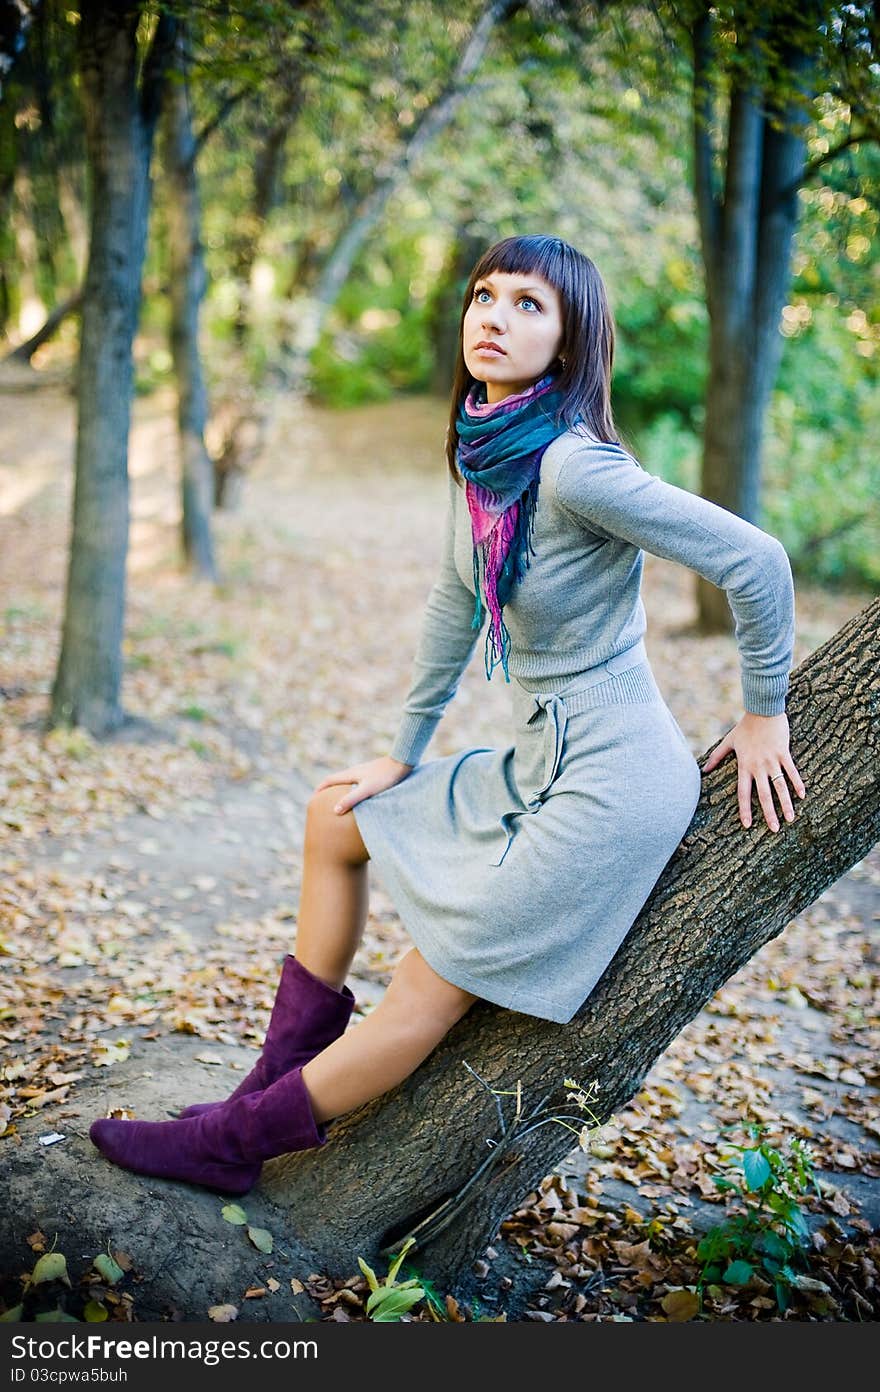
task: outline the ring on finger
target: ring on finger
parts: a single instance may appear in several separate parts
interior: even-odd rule
[[[771,778],[770,782],[774,782],[780,779],[784,779],[784,774],[780,773]]]

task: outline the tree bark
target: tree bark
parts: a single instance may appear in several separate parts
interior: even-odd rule
[[[405,1084],[334,1125],[332,1157],[313,1150],[267,1165],[263,1188],[276,1206],[287,1207],[299,1239],[315,1253],[316,1269],[343,1272],[354,1248],[369,1258],[402,1239],[445,1201],[452,1203],[487,1156],[487,1140],[499,1137],[494,1100],[463,1067],[465,1061],[495,1089],[514,1089],[521,1080],[526,1114],[548,1093],[557,1114],[571,1115],[562,1080],[599,1081],[598,1115],[605,1120],[636,1093],[654,1061],[729,977],[866,853],[880,837],[880,608],[878,598],[802,664],[792,680],[788,703],[794,759],[807,787],[807,798],[797,803],[796,820],[774,836],[759,818],[750,831],[742,829],[737,810],[735,756],[707,775],[693,822],[598,987],[572,1022],[560,1026],[479,1003]],[[518,1202],[572,1149],[572,1134],[552,1121],[491,1150],[491,1169],[447,1217],[449,1225],[414,1248],[419,1271],[451,1289],[466,1288],[471,1265]]]
[[[701,495],[760,525],[761,450],[765,413],[777,373],[783,345],[779,322],[790,280],[791,251],[798,218],[797,194],[804,168],[806,116],[795,95],[811,91],[815,57],[805,44],[787,43],[780,28],[745,36],[754,67],[746,59],[732,75],[723,197],[716,188],[711,142],[711,20],[708,9],[693,30],[694,84],[693,111],[695,190],[710,323],[709,358]],[[698,624],[703,632],[729,631],[732,619],[723,591],[697,576]],[[761,44],[770,37],[789,85],[787,96],[755,79]]]
[[[198,576],[216,582],[217,572],[211,525],[215,475],[204,437],[208,414],[208,404],[199,344],[200,305],[207,285],[201,237],[201,211],[195,162],[196,154],[188,79],[187,33],[181,24],[175,47],[176,79],[167,85],[164,154],[170,189],[167,204],[170,292],[170,337],[177,387],[177,419],[182,491],[182,546],[187,561]]]
[[[105,4],[89,0],[81,6],[80,66],[92,187],[89,260],[84,293],[78,381],[78,414],[73,522],[61,651],[52,693],[50,724],[82,725],[99,738],[119,727],[125,719],[120,700],[128,527],[128,440],[133,371],[132,343],[137,321],[150,196],[149,168],[162,81],[177,22],[164,11],[157,21],[140,88],[137,83],[137,31],[143,7],[128,0]]]

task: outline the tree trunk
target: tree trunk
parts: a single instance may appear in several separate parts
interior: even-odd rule
[[[128,527],[128,485],[127,458],[132,382],[132,343],[138,317],[150,195],[149,169],[161,81],[176,23],[167,13],[160,16],[145,63],[141,89],[137,84],[137,33],[142,5],[125,0],[106,5],[90,0],[81,6],[80,61],[92,187],[89,261],[84,292],[78,383],[78,415],[72,535],[61,651],[52,694],[50,724],[81,725],[99,737],[122,725],[124,716],[120,700]]]
[[[250,1221],[274,1230],[286,1271],[351,1276],[359,1254],[372,1264],[414,1230],[413,1264],[442,1290],[467,1301],[475,1294],[471,1268],[503,1220],[573,1148],[572,1134],[550,1118],[562,1115],[579,1125],[585,1119],[566,1104],[564,1079],[598,1083],[597,1116],[604,1121],[631,1098],[660,1054],[735,972],[873,847],[880,833],[880,597],[815,652],[793,674],[788,702],[794,758],[808,790],[792,822],[773,835],[759,816],[747,832],[738,821],[735,755],[707,775],[693,822],[598,986],[570,1024],[557,1025],[479,1002],[404,1084],[333,1124],[328,1146],[267,1163],[261,1184],[243,1201]],[[226,1299],[254,1279],[246,1244],[236,1245],[214,1194],[101,1166],[86,1136],[87,1122],[107,1105],[106,1080],[86,1084],[63,1106],[65,1145],[43,1156],[35,1138],[55,1123],[48,1108],[16,1124],[23,1142],[7,1159],[9,1199],[0,1236],[0,1272],[23,1269],[27,1235],[36,1227],[58,1235],[58,1251],[93,1254],[112,1242],[135,1254],[139,1275],[137,1317],[204,1319],[208,1302]],[[200,1042],[152,1043],[133,1064],[130,1082],[114,1069],[114,1101],[155,1117],[194,1099],[198,1079],[185,1068]],[[522,1120],[512,1127],[513,1098],[493,1098],[465,1063],[491,1088],[508,1091],[522,1084]],[[263,1318],[290,1319],[285,1284]]]
[[[265,1189],[275,1204],[288,1207],[297,1235],[314,1251],[319,1269],[342,1270],[354,1244],[367,1257],[400,1240],[446,1201],[448,1224],[418,1252],[419,1271],[452,1287],[466,1283],[471,1265],[518,1202],[572,1149],[572,1133],[551,1122],[491,1149],[487,1174],[458,1202],[456,1197],[487,1156],[487,1139],[498,1137],[494,1101],[462,1067],[465,1060],[495,1089],[513,1089],[521,1080],[526,1115],[549,1093],[558,1114],[568,1114],[563,1078],[599,1083],[598,1115],[605,1120],[633,1096],[656,1059],[729,977],[866,853],[880,837],[880,605],[878,598],[803,663],[792,680],[788,701],[793,756],[808,790],[794,821],[775,836],[760,819],[746,832],[737,815],[735,755],[706,777],[695,818],[626,939],[591,997],[571,1023],[560,1026],[478,1003],[411,1079],[393,1092],[336,1123],[332,1165],[317,1151],[286,1157],[266,1168]]]
[[[199,346],[200,305],[207,285],[201,238],[201,213],[195,162],[196,155],[187,72],[188,60],[185,35],[181,27],[175,49],[176,79],[167,87],[164,153],[170,188],[167,203],[171,319],[170,324],[171,349],[176,374],[178,435],[182,488],[182,542],[185,557],[197,575],[215,582],[217,577],[211,522],[214,493],[213,465],[203,439],[209,411]]]
[[[748,62],[731,80],[724,196],[716,191],[711,148],[711,20],[707,12],[694,29],[694,138],[695,188],[710,319],[709,360],[701,495],[760,526],[761,449],[765,414],[778,369],[783,343],[778,323],[790,281],[791,250],[798,217],[797,188],[805,165],[805,117],[792,92],[780,97],[751,77]],[[701,577],[696,577],[699,627],[705,632],[729,631],[732,617],[723,592]],[[812,77],[813,57],[805,48],[783,42],[778,31],[772,36],[791,87],[807,92]],[[765,34],[748,36],[755,60]]]
[[[405,145],[379,169],[374,187],[360,202],[347,225],[338,237],[324,265],[314,290],[304,306],[288,372],[294,385],[303,385],[307,379],[309,358],[319,339],[328,315],[349,275],[357,253],[382,215],[391,197],[404,182],[421,153],[451,121],[467,92],[467,86],[484,55],[495,27],[507,20],[523,7],[524,0],[493,0],[477,22],[453,76],[446,88],[424,112]]]

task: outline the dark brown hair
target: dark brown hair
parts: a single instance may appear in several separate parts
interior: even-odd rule
[[[560,238],[534,234],[507,238],[491,246],[478,260],[470,275],[463,298],[446,449],[449,468],[457,482],[462,482],[455,462],[458,440],[457,421],[459,407],[476,380],[465,366],[462,343],[464,317],[471,302],[476,282],[492,273],[537,274],[556,289],[561,299],[563,329],[558,386],[565,396],[556,423],[572,430],[579,418],[594,437],[608,443],[621,443],[614,424],[610,401],[615,329],[603,280],[593,261]]]

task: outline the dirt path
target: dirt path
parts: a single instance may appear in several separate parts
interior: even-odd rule
[[[334,415],[281,402],[265,459],[247,482],[241,510],[216,522],[226,581],[214,595],[198,591],[176,567],[176,503],[167,397],[137,400],[132,448],[133,516],[126,640],[126,704],[137,720],[106,746],[41,733],[62,607],[73,407],[64,389],[54,387],[5,399],[0,428],[0,580],[3,586],[2,869],[2,1036],[7,1110],[4,1160],[28,1157],[16,1226],[40,1229],[66,1140],[40,1149],[45,1134],[82,1137],[99,1096],[147,1114],[229,1091],[261,1040],[282,955],[294,945],[305,806],[313,783],[333,769],[387,750],[407,681],[424,597],[432,579],[444,482],[438,460],[444,404],[418,400]],[[569,1192],[619,1217],[618,1236],[638,1241],[639,1224],[658,1214],[698,1233],[724,1211],[708,1177],[721,1127],[749,1114],[813,1142],[824,1192],[809,1221],[877,1228],[880,1212],[877,1106],[876,924],[880,915],[880,850],[875,850],[751,961],[672,1045],[590,1159],[576,1149],[523,1208],[518,1232],[500,1233],[487,1264],[485,1304],[495,1308],[558,1312],[568,1286],[545,1295],[526,1251],[553,1259],[552,1219]],[[691,637],[692,585],[688,573],[649,556],[646,569],[649,650],[658,681],[696,753],[703,751],[739,714],[738,668],[733,640]],[[496,741],[508,720],[505,692],[473,663],[429,753]],[[362,1011],[376,1003],[409,939],[375,876],[370,917],[351,981]],[[866,601],[802,588],[798,596],[798,662]],[[234,1266],[220,1264],[189,1302],[231,1299]],[[282,1318],[279,1294],[247,1318]],[[492,1273],[516,1271],[518,1289],[505,1292]],[[189,1303],[186,1318],[208,1308]]]

